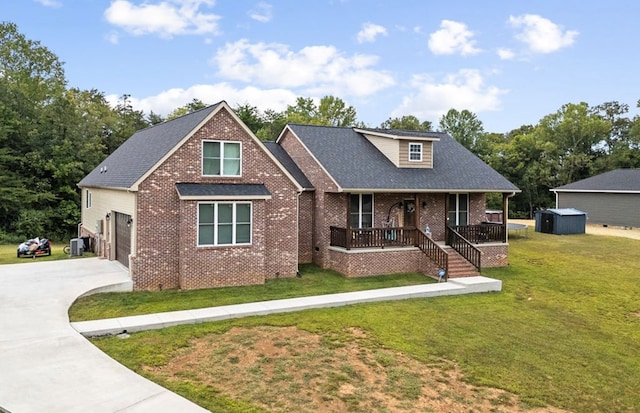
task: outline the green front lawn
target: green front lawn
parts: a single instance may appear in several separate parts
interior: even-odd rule
[[[483,270],[483,275],[503,280],[503,292],[366,304],[177,327],[135,334],[128,339],[109,338],[95,339],[94,343],[113,357],[138,372],[214,411],[259,411],[260,399],[252,399],[248,390],[242,401],[225,393],[224,386],[201,382],[204,372],[195,364],[192,371],[168,379],[156,371],[191,349],[193,339],[208,339],[213,343],[212,356],[217,351],[215,342],[234,327],[291,326],[322,336],[330,348],[348,345],[354,339],[349,332],[355,329],[365,332],[369,339],[363,351],[397,351],[412,358],[417,363],[438,364],[441,359],[452,361],[461,368],[466,381],[474,385],[504,389],[518,395],[526,406],[550,405],[576,412],[640,412],[640,259],[640,241],[592,235],[557,236],[530,232],[528,238],[511,240],[509,267]],[[278,298],[298,294],[293,285],[309,278],[325,277],[328,284],[344,282],[338,277],[310,268],[314,275],[292,280],[277,280],[272,283],[281,285],[266,293],[271,286],[217,290],[209,305],[244,301],[243,293],[258,299]],[[126,301],[137,301],[135,313],[148,302],[168,299],[182,301],[185,309],[195,301],[193,293],[179,292],[125,294]],[[93,314],[114,314],[117,307],[126,306],[115,295],[100,303],[94,303]],[[406,396],[409,406],[421,389],[413,386]],[[84,318],[82,307],[73,307],[74,318]],[[344,373],[338,376],[348,382],[350,374]],[[509,411],[503,406],[497,405],[494,411]],[[232,357],[234,364],[243,361]]]
[[[28,263],[36,261],[49,261],[66,259],[70,259],[69,255],[64,253],[63,248],[68,244],[54,243],[51,244],[51,256],[26,257],[17,258],[17,251],[18,243],[13,245],[4,244],[0,246],[0,264]],[[91,257],[95,254],[87,252],[83,254],[83,257]],[[77,259],[82,257],[78,257],[73,257],[73,259]]]
[[[287,298],[402,286],[437,282],[435,280],[420,274],[413,273],[361,278],[346,278],[335,272],[321,269],[312,265],[305,265],[300,268],[301,277],[270,280],[263,285],[206,289],[185,291],[181,290],[171,290],[150,292],[108,293],[89,296],[78,299],[71,308],[69,313],[71,321],[80,321],[105,318],[201,308]]]

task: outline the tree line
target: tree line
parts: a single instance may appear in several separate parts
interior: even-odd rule
[[[204,108],[209,104],[196,99],[176,109],[165,118],[152,112],[147,114],[133,108],[128,95],[123,95],[115,106],[110,104],[103,93],[95,89],[83,90],[68,86],[63,67],[57,56],[38,41],[27,39],[13,23],[0,23],[0,242],[14,242],[23,238],[41,236],[63,240],[75,235],[80,218],[80,195],[76,184],[137,130]],[[412,115],[386,119],[377,127],[387,129],[436,130],[445,131],[523,190],[511,202],[511,216],[530,216],[536,208],[553,206],[550,188],[615,168],[640,167],[640,118],[628,118],[629,106],[615,101],[592,107],[585,103],[563,105],[556,113],[545,116],[537,125],[526,125],[505,134],[486,132],[476,114],[469,111],[452,109],[439,119],[437,127]],[[248,103],[234,106],[236,113],[261,140],[275,140],[287,123],[327,125],[343,127],[371,127],[357,120],[357,110],[336,96],[325,96],[317,102],[312,98],[300,97],[283,111],[260,110]],[[498,198],[489,201],[499,207]]]

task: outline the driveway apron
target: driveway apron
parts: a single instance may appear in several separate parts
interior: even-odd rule
[[[43,262],[33,261],[17,264],[0,266],[0,411],[13,413],[38,412],[205,412],[206,410],[150,381],[143,378],[105,355],[70,326],[67,312],[69,307],[77,297],[87,292],[112,285],[125,285],[130,282],[127,272],[119,263],[95,258]]]

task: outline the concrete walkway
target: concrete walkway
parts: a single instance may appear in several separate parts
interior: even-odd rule
[[[41,262],[31,261],[20,264],[0,266],[0,412],[20,413],[27,412],[107,412],[159,412],[205,412],[206,410],[127,369],[97,349],[78,332],[88,336],[161,328],[173,325],[211,321],[233,318],[378,301],[463,294],[501,290],[501,281],[482,277],[474,277],[451,280],[447,283],[431,284],[271,301],[94,321],[69,323],[67,312],[69,307],[77,297],[91,291],[126,290],[132,288],[127,274],[119,263],[93,258],[72,260]]]
[[[397,300],[496,291],[501,291],[501,281],[481,276],[452,279],[445,283],[437,283],[333,294],[266,301],[189,310],[160,313],[71,323],[77,331],[88,337],[163,328],[183,324],[190,324],[259,315],[263,315],[296,311],[318,308],[335,307],[369,302]]]

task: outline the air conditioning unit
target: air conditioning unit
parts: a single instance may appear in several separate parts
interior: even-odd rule
[[[70,256],[82,256],[84,249],[84,242],[82,238],[72,238],[70,242]]]

